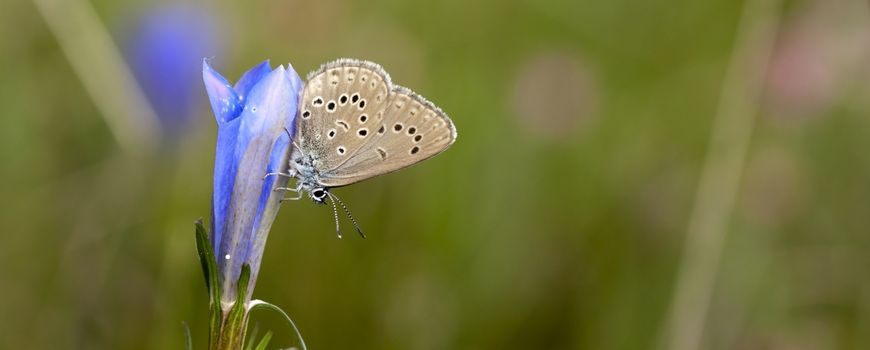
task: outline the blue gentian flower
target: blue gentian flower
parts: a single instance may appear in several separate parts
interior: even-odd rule
[[[216,257],[220,279],[221,301],[225,310],[236,301],[236,286],[243,263],[251,266],[250,282],[244,300],[250,301],[267,236],[284,193],[275,189],[286,185],[288,178],[279,176],[263,176],[268,173],[286,172],[288,166],[290,137],[294,132],[294,123],[303,82],[290,64],[272,69],[268,61],[261,63],[244,74],[233,87],[203,60],[203,79],[218,126],[215,161],[211,229],[212,244]]]
[[[137,18],[125,45],[127,57],[132,71],[159,118],[163,130],[168,136],[177,135],[184,131],[197,111],[199,94],[199,72],[197,67],[202,57],[211,57],[219,54],[221,46],[217,39],[215,21],[208,13],[194,7],[174,5],[165,5],[150,9]]]

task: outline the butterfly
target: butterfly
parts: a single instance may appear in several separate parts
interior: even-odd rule
[[[349,210],[330,190],[405,168],[441,153],[454,143],[457,137],[456,129],[452,121],[442,110],[426,99],[407,88],[392,83],[389,75],[380,65],[367,61],[351,59],[340,59],[323,64],[318,70],[309,74],[301,95],[296,122],[288,174],[280,174],[296,178],[295,187],[279,188],[297,193],[295,197],[289,197],[284,200],[299,200],[306,194],[315,204],[325,204],[328,199],[332,203],[337,235],[341,238],[336,201],[340,204],[360,235],[365,237]]]

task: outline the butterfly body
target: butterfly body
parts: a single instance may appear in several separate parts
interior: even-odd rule
[[[327,187],[320,184],[316,166],[319,163],[310,155],[304,155],[298,152],[294,152],[291,158],[291,172],[297,180],[297,191],[302,191],[299,193],[307,193],[310,198],[317,204],[325,204]]]
[[[300,98],[293,149],[290,159],[290,174],[297,179],[296,189],[299,194],[306,193],[316,203],[322,204],[329,198],[338,199],[328,192],[330,188],[344,186],[410,166],[440,153],[448,148],[455,140],[457,135],[453,122],[442,110],[421,96],[406,88],[393,84],[390,77],[381,66],[371,62],[349,59],[340,59],[322,65],[319,69],[309,74]]]

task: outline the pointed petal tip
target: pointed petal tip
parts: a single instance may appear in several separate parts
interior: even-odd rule
[[[235,85],[234,89],[239,96],[244,100],[251,91],[251,89],[266,77],[272,70],[269,60],[264,60],[264,61],[245,72]]]
[[[203,76],[204,80],[208,83],[208,79],[214,79],[226,81],[221,74],[214,70],[209,63],[210,58],[203,58],[202,65],[203,72]]]
[[[206,59],[203,59],[203,81],[216,119],[220,124],[236,118],[241,110],[240,100],[233,88],[225,78],[215,70],[211,68]]]
[[[254,66],[250,71],[260,70],[264,70],[270,71],[272,70],[270,61],[271,60],[267,59]]]
[[[207,70],[213,70],[210,65],[210,61],[212,61],[215,57],[211,56],[213,57],[203,57],[202,60],[202,66],[204,71]]]
[[[286,74],[290,81],[291,85],[294,90],[301,90],[303,83],[301,78],[294,68],[291,63],[288,62],[287,65]]]

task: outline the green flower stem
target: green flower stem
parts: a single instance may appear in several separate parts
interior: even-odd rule
[[[218,342],[215,350],[241,350],[244,344],[247,319],[247,308],[244,301],[251,274],[250,265],[244,264],[237,285],[237,300],[229,309],[227,313],[223,315],[223,323],[219,331]]]

